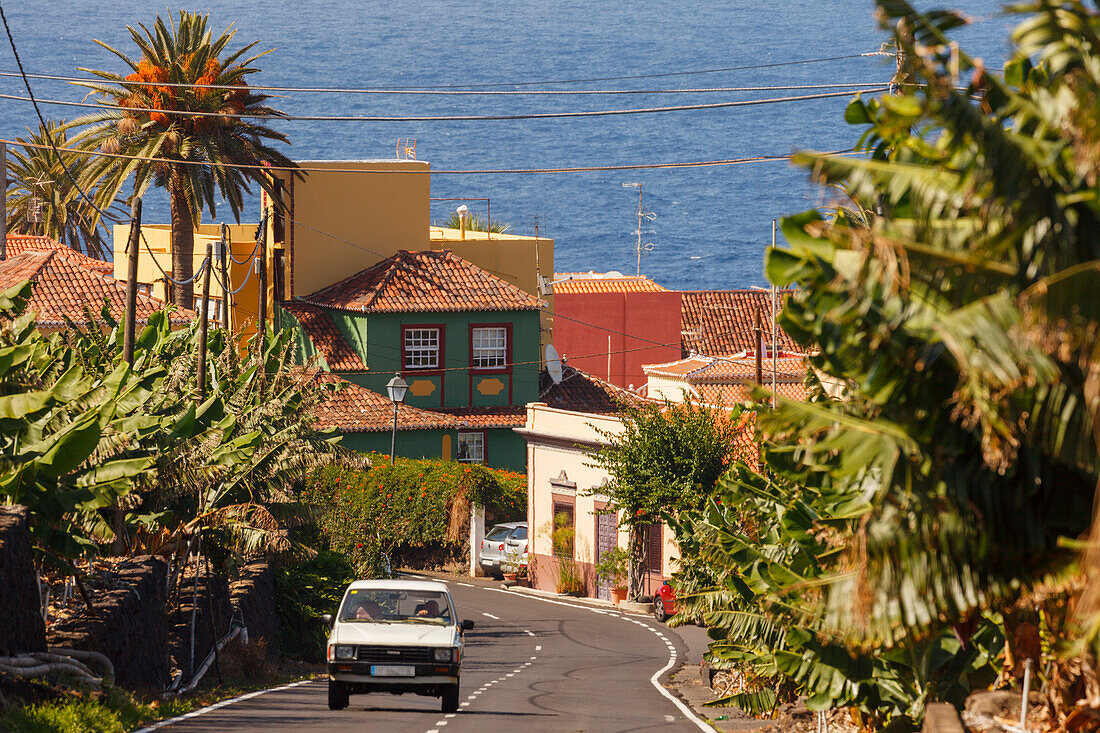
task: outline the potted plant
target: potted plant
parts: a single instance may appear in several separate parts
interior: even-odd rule
[[[519,575],[526,570],[522,562],[522,554],[515,547],[507,547],[504,555],[501,561],[501,571],[506,582],[516,582]]]
[[[625,600],[627,593],[625,585],[627,570],[628,553],[621,548],[616,547],[603,553],[595,568],[596,575],[600,582],[609,586],[612,600],[617,604]]]

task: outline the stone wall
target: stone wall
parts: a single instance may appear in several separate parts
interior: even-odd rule
[[[268,658],[274,660],[279,657],[278,620],[276,608],[274,575],[270,564],[265,561],[257,561],[241,567],[240,579],[230,585],[230,604],[240,609],[248,634],[249,644],[263,640]]]
[[[150,556],[139,556],[118,565],[109,572],[109,586],[93,594],[94,616],[83,615],[58,622],[50,628],[48,639],[50,646],[97,651],[108,657],[115,666],[117,685],[130,688],[161,688],[168,683],[167,622],[165,614],[165,601],[167,565],[163,559]]]
[[[0,656],[8,656],[24,652],[46,651],[45,627],[40,611],[41,607],[36,574],[33,563],[29,531],[27,527],[27,508],[16,505],[12,506],[0,506],[0,595],[3,599],[0,615]]]
[[[201,571],[197,579],[197,604],[196,599],[196,579],[189,566],[185,575],[180,579],[178,602],[175,612],[169,617],[169,652],[177,668],[183,671],[185,680],[189,680],[193,672],[191,665],[191,629],[192,611],[197,606],[195,618],[194,667],[196,671],[216,643],[229,631],[231,618],[228,583],[226,577],[212,574],[208,577],[205,571],[205,562],[200,562]]]

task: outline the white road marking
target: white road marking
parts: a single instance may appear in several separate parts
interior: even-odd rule
[[[536,645],[535,650],[536,652],[542,650],[542,646],[540,645]]]
[[[439,733],[438,729],[430,729],[425,733]]]
[[[495,620],[501,620],[496,616],[492,614],[486,612],[482,612],[482,615]]]
[[[276,687],[257,691],[219,702],[203,708],[169,719],[160,721],[136,732],[137,733],[149,733],[160,728],[180,722],[184,720],[199,716],[229,705],[238,702],[254,698],[267,693],[281,691],[317,681],[312,679],[299,681]]]
[[[441,727],[445,726],[448,724],[448,720],[439,720],[441,721],[437,721],[434,725]]]
[[[669,662],[651,676],[650,681],[654,688],[676,706],[685,717],[696,725],[699,729],[708,733],[713,733],[713,728],[702,720],[686,705],[662,686],[659,682],[660,677],[677,663],[676,655],[670,655]],[[576,609],[601,612],[595,609],[579,604],[559,601],[534,595],[530,595],[499,588],[486,588],[486,590],[510,594],[514,597],[519,596],[546,603],[571,607]],[[655,634],[659,633],[657,629],[637,620],[624,615],[618,617],[629,621],[649,630]]]
[[[525,633],[529,636],[534,637],[535,635],[534,633],[529,630],[524,630]]]
[[[455,713],[451,713],[444,716],[446,719],[450,719],[456,717],[456,715]]]
[[[470,703],[465,701],[461,703],[460,702],[460,707],[466,707],[470,706]]]
[[[464,587],[468,587],[472,588],[477,586],[472,584],[461,582],[456,582],[457,585]]]

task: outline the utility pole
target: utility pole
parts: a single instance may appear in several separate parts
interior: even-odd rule
[[[757,385],[763,385],[762,364],[762,334],[761,315],[759,305],[755,311],[755,349],[756,381]]]
[[[3,186],[3,194],[0,198],[0,261],[6,260],[7,238],[6,215],[6,201],[8,178],[7,176],[6,143],[0,142],[0,176],[2,176]]]
[[[200,403],[205,401],[206,391],[207,359],[207,347],[209,296],[209,290],[213,251],[213,245],[208,242],[206,248],[206,258],[203,265],[202,298],[202,308],[200,326],[200,338],[198,358],[198,377],[199,399]]]
[[[772,328],[772,359],[773,373],[772,378],[773,408],[776,403],[777,373],[777,317],[778,313],[777,288],[773,283],[771,290]],[[777,224],[776,219],[772,219],[772,249],[775,249],[777,245]]]
[[[127,280],[125,310],[124,339],[124,360],[132,367],[134,358],[134,346],[136,327],[136,303],[140,232],[141,228],[142,200],[139,196],[132,201],[131,228],[126,248],[128,258],[127,265]]]
[[[259,277],[258,290],[258,338],[259,357],[262,361],[265,350],[268,288],[267,283],[267,265],[266,232],[261,230],[258,243],[259,255],[255,263]]]
[[[228,268],[227,248],[229,244],[228,229],[228,225],[222,222],[220,233],[220,263],[222,276],[221,280],[222,286],[222,309],[221,320],[222,328],[228,332],[230,324],[229,319],[230,297],[230,282]]]

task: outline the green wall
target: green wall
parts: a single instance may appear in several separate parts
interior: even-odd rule
[[[405,430],[397,432],[396,455],[408,458],[442,458],[452,461],[457,443],[457,431],[445,430]],[[526,470],[526,441],[511,429],[500,428],[484,430],[487,447],[487,458],[485,465],[495,468],[519,471]],[[349,449],[362,452],[377,452],[388,456],[390,449],[391,433],[383,431],[342,433],[341,445]],[[450,437],[450,455],[441,455],[445,435]]]
[[[362,355],[369,371],[353,381],[374,391],[385,394],[385,384],[400,370],[402,326],[421,325],[437,325],[443,328],[443,372],[437,373],[403,372],[407,382],[426,381],[433,385],[429,395],[407,394],[407,404],[428,409],[444,407],[524,405],[538,398],[539,348],[539,312],[533,311],[447,312],[380,314],[357,314],[339,311],[328,311],[340,330]],[[511,361],[524,364],[512,367],[511,374],[480,374],[470,371],[470,325],[511,323],[512,344]],[[499,380],[503,386],[496,394],[478,387],[483,380]]]

